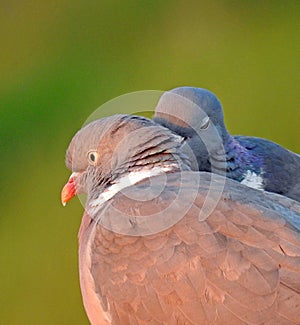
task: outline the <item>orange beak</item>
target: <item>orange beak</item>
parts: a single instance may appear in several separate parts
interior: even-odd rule
[[[63,188],[61,194],[61,201],[63,205],[64,207],[68,201],[69,201],[77,194],[76,189],[75,181],[78,173],[72,173],[68,181]]]

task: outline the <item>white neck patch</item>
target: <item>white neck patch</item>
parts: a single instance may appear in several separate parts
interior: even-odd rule
[[[256,174],[256,173],[249,170],[246,170],[248,171],[244,174],[244,178],[241,182],[241,184],[243,184],[249,187],[260,190],[264,190],[263,178],[262,178],[261,174]]]
[[[90,202],[89,207],[93,210],[99,208],[101,205],[109,200],[119,192],[124,189],[135,184],[140,181],[149,177],[158,175],[167,172],[171,170],[173,166],[166,167],[155,167],[151,169],[147,170],[143,170],[135,172],[132,172],[127,175],[120,178],[118,182],[112,185],[99,195],[99,197]]]

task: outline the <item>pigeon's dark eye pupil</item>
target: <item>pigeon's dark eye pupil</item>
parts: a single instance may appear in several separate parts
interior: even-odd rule
[[[89,152],[88,153],[87,157],[89,164],[94,165],[96,164],[98,158],[98,154],[97,151],[94,150]]]

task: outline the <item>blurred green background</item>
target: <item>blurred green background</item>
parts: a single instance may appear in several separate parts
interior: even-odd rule
[[[231,133],[265,137],[298,152],[300,147],[299,70],[299,56],[296,51],[299,46],[299,30],[296,23],[300,12],[300,1],[131,1],[83,1],[78,0],[40,1],[14,1],[1,1],[0,22],[1,43],[0,60],[0,94],[1,116],[0,123],[1,163],[0,193],[1,206],[0,225],[0,323],[5,325],[88,324],[81,302],[77,266],[77,232],[83,210],[78,199],[73,200],[65,209],[60,204],[60,190],[70,174],[64,164],[65,151],[72,136],[94,110],[108,100],[125,93],[145,89],[158,89],[165,90],[182,85],[205,87],[216,93],[223,103],[227,125]]]

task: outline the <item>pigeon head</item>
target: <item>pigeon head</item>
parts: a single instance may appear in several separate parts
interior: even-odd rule
[[[230,136],[227,131],[224,122],[224,118],[221,104],[217,97],[211,92],[205,89],[192,87],[179,87],[166,92],[162,95],[155,109],[154,121],[170,129],[180,135],[186,138],[189,145],[192,149],[198,161],[198,165],[192,169],[210,171],[209,155],[217,153],[223,152],[223,144],[227,143]]]
[[[154,120],[180,134],[187,137],[192,137],[195,132],[204,132],[211,122],[217,129],[219,134],[223,140],[227,140],[228,134],[224,122],[222,106],[218,98],[211,92],[203,88],[189,87],[179,87],[164,93],[161,97],[155,110]]]
[[[168,167],[178,169],[188,169],[188,164],[187,160],[178,149],[182,144],[183,138],[148,119],[139,116],[123,115],[114,115],[90,123],[77,132],[71,141],[66,154],[66,165],[72,172],[70,177],[62,192],[62,203],[64,204],[77,194],[86,193],[90,196],[103,190],[108,186],[114,183],[118,178],[131,172],[150,170],[155,167]]]

